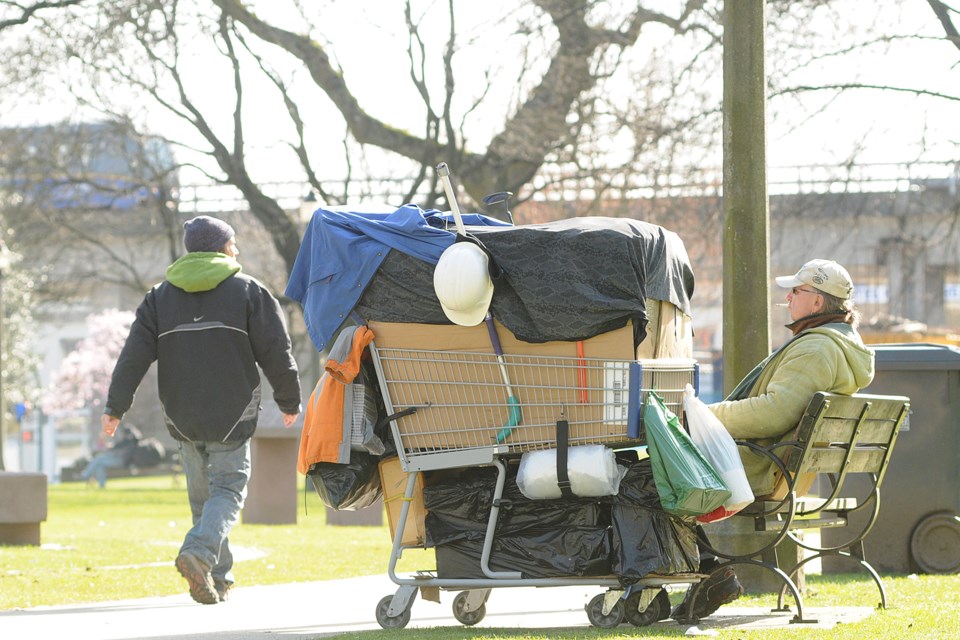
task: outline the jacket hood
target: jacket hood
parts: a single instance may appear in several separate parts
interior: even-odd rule
[[[214,252],[190,252],[180,258],[168,267],[166,274],[166,280],[176,287],[187,292],[199,292],[212,290],[225,280],[242,270],[240,264],[233,258],[225,254]]]
[[[840,322],[827,324],[807,330],[805,333],[816,333],[828,336],[839,346],[845,357],[853,374],[858,387],[865,388],[872,382],[875,371],[875,359],[873,350],[864,345],[860,336],[850,324]]]

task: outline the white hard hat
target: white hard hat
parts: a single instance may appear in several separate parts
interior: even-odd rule
[[[493,295],[494,287],[489,273],[488,256],[481,248],[470,242],[457,242],[446,249],[441,256],[434,272],[434,290],[445,314],[452,323],[464,326],[475,326],[482,322],[488,310]]]

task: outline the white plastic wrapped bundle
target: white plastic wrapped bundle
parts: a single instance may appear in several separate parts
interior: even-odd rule
[[[601,445],[572,446],[568,450],[567,470],[571,490],[577,497],[597,497],[617,494],[623,473],[617,464],[613,450]],[[521,493],[529,499],[553,499],[561,497],[556,467],[557,455],[556,449],[525,452],[522,456],[516,480]]]

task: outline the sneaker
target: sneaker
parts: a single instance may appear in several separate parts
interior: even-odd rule
[[[176,559],[175,564],[180,574],[187,580],[191,597],[197,602],[203,604],[217,604],[220,600],[210,573],[210,567],[192,554],[187,552],[181,552]]]
[[[214,579],[214,587],[218,595],[221,602],[228,600],[230,591],[231,591],[235,583],[215,578]]]
[[[685,598],[673,611],[670,617],[680,623],[695,622],[700,619],[709,616],[722,606],[738,599],[743,593],[743,587],[739,582],[732,567],[722,567],[713,571],[702,584],[697,594],[697,599],[691,608],[690,601],[697,585],[692,585],[688,588]]]

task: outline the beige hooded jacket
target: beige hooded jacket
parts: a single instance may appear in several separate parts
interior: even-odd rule
[[[735,439],[750,440],[764,446],[790,438],[813,394],[819,391],[852,394],[869,385],[874,375],[874,352],[864,345],[857,331],[848,324],[832,323],[803,331],[768,360],[746,398],[738,400],[726,400],[708,406]],[[773,491],[780,473],[769,459],[745,447],[740,447],[741,456],[751,486],[758,497]]]

